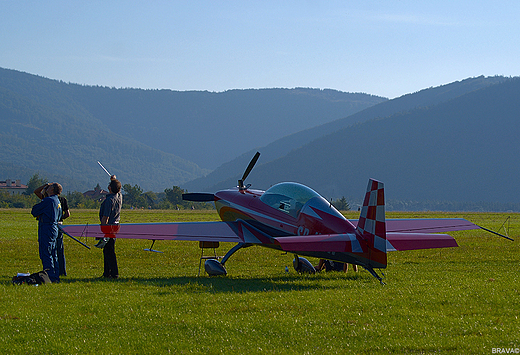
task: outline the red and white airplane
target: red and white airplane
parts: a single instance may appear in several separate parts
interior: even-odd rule
[[[293,265],[298,272],[316,272],[311,263],[300,255],[359,265],[363,267],[381,282],[381,278],[374,269],[387,268],[387,251],[458,247],[454,238],[441,232],[477,229],[482,228],[464,219],[385,219],[384,183],[374,180],[369,180],[359,220],[347,220],[331,203],[307,186],[293,182],[283,182],[275,185],[265,191],[257,190],[243,184],[259,157],[257,152],[251,161],[237,187],[215,193],[188,193],[183,195],[184,201],[214,201],[222,222],[195,222],[124,224],[113,226],[87,225],[68,225],[61,227],[66,234],[77,236],[131,238],[155,240],[186,240],[208,242],[231,242],[236,243],[221,260],[209,259],[205,261],[205,270],[210,275],[227,275],[225,265],[231,255],[242,248],[258,245],[295,254]]]

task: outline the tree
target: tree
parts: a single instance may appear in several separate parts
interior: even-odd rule
[[[146,199],[142,196],[143,192],[142,188],[138,185],[131,186],[130,184],[126,184],[122,186],[125,193],[123,200],[123,203],[125,206],[136,207],[138,208],[146,206]]]
[[[29,180],[27,184],[27,188],[25,192],[22,194],[26,195],[30,195],[33,194],[34,190],[44,184],[48,183],[48,180],[44,178],[40,177],[38,173],[35,173]]]
[[[93,200],[89,198],[84,196],[82,193],[75,191],[71,192],[67,192],[66,196],[69,208],[79,208],[94,209],[99,208],[100,204],[101,203],[97,200]]]
[[[348,211],[350,210],[350,206],[345,197],[343,196],[342,198],[332,201],[332,203],[336,209],[340,210],[341,211]]]
[[[185,191],[179,187],[174,185],[172,189],[167,188],[164,191],[166,195],[166,200],[168,200],[173,206],[182,205],[183,205],[182,195]]]
[[[150,191],[146,192],[141,196],[144,198],[147,207],[154,209],[152,208],[156,208],[156,204],[157,196],[154,192]]]
[[[10,194],[6,192],[0,192],[0,208],[29,208],[40,201],[36,195],[32,194],[27,196],[27,195]]]

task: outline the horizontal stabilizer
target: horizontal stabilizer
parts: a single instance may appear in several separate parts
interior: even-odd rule
[[[412,233],[391,233],[387,233],[387,247],[388,251],[398,250],[399,251],[438,248],[457,247],[458,245],[453,237],[445,234]]]
[[[282,250],[290,252],[337,252],[362,253],[363,251],[361,246],[354,234],[330,234],[326,235],[319,235],[299,236],[279,237],[275,238],[277,244],[281,246]],[[387,233],[387,251],[393,251],[412,250],[438,248],[456,247],[458,246],[454,238],[448,235],[444,234],[412,233]]]
[[[363,251],[361,246],[355,234],[329,234],[325,235],[318,235],[296,236],[279,237],[275,238],[277,244],[279,244],[282,250],[290,252],[339,252],[362,253]]]
[[[186,194],[182,194],[182,200],[186,201],[199,202],[211,202],[215,201],[215,197],[214,194],[210,193],[184,193]]]

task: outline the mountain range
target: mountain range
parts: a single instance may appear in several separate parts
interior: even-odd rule
[[[25,181],[35,172],[52,180],[61,181],[67,190],[86,190],[105,180],[106,176],[96,162],[101,161],[111,173],[118,175],[124,182],[138,185],[146,191],[160,191],[205,175],[214,168],[257,146],[266,144],[289,133],[322,124],[357,112],[387,99],[373,95],[306,88],[288,89],[234,90],[219,93],[196,91],[185,92],[162,90],[120,89],[72,84],[7,69],[0,69],[0,145],[2,152],[0,172],[3,178],[19,178]]]
[[[360,203],[368,178],[385,181],[388,201],[399,209],[405,209],[415,201],[453,201],[515,204],[520,198],[515,179],[520,173],[518,153],[520,78],[476,77],[422,90],[390,100],[373,95],[306,88],[288,89],[231,90],[221,93],[128,89],[82,86],[0,68],[0,119],[4,128],[0,134],[3,155],[0,173],[7,178],[23,178],[37,170],[53,180],[67,181],[68,188],[86,187],[106,180],[107,176],[97,165],[98,159],[125,183],[137,184],[145,190],[161,191],[176,184],[189,191],[213,191],[234,186],[257,149],[262,155],[247,180],[256,188],[265,189],[279,181],[297,181],[308,185],[327,198],[347,197],[353,205]]]

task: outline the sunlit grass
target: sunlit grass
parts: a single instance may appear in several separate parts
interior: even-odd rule
[[[0,352],[5,353],[79,353],[83,354],[118,353],[194,353],[217,354],[269,353],[310,354],[318,353],[387,354],[419,353],[490,354],[493,348],[520,348],[520,273],[518,240],[512,242],[482,231],[454,232],[459,248],[389,253],[388,269],[384,270],[386,286],[382,286],[367,271],[310,275],[298,275],[292,268],[292,255],[258,247],[241,249],[226,264],[230,276],[210,278],[206,276],[197,277],[200,253],[197,242],[159,241],[153,246],[164,254],[142,251],[151,245],[148,241],[119,239],[116,244],[121,280],[109,281],[98,278],[103,272],[102,251],[95,248],[89,250],[67,238],[65,242],[68,274],[60,284],[37,286],[13,286],[9,280],[18,272],[33,272],[41,269],[37,244],[37,225],[28,210],[0,210]],[[123,211],[123,222],[148,222],[217,220],[217,212]],[[491,229],[498,230],[509,214],[393,213],[387,217],[463,217]],[[97,211],[73,211],[68,224],[97,223]],[[520,233],[520,215],[511,214],[510,235],[517,238]],[[217,254],[222,255],[233,245],[222,243]],[[357,218],[357,213],[349,213],[348,217]]]

